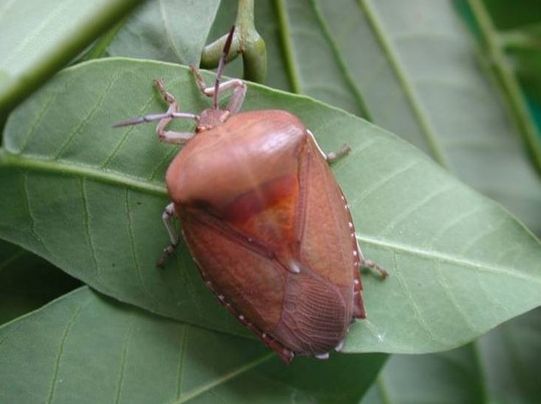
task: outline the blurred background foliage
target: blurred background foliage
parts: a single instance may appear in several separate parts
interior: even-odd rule
[[[395,355],[391,357],[368,393],[362,399],[362,403],[417,403],[422,402],[457,403],[532,403],[541,402],[541,378],[538,369],[541,358],[541,310],[537,309],[500,326],[472,344],[449,352],[417,356]],[[497,75],[503,75],[519,85],[521,101],[527,108],[528,118],[535,129],[532,133],[541,141],[541,34],[541,0],[454,0],[453,4],[477,42],[480,62],[492,69],[501,69],[495,76],[503,94],[509,96],[509,82]],[[19,248],[4,242],[0,243],[0,322],[5,323],[31,311],[81,285],[79,281],[75,280],[45,261]],[[116,47],[129,32],[121,31],[127,17],[72,61],[116,55]],[[211,40],[223,32],[221,22],[230,24],[235,12],[234,1],[224,0],[218,13],[218,20],[210,36]],[[294,90],[279,68],[270,80],[275,87]],[[159,60],[168,60],[174,52],[158,43],[155,52]],[[529,150],[532,167],[536,165],[533,139],[525,137],[525,150]],[[494,60],[487,43],[487,27],[492,46],[497,46],[497,55],[505,57]],[[273,66],[280,65],[279,58],[270,58],[268,67],[272,74]],[[0,123],[5,121],[11,107],[0,112]],[[265,26],[261,27],[256,17],[256,24],[265,40]],[[234,62],[238,75],[242,69],[239,62]],[[479,7],[483,8],[487,15],[479,15]],[[348,402],[358,402],[357,398],[348,397]],[[270,40],[270,52],[274,45]],[[144,26],[144,20],[138,22]]]

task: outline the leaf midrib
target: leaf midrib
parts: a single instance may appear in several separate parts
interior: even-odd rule
[[[40,156],[25,156],[9,153],[6,149],[0,148],[0,167],[12,167],[26,169],[30,171],[38,171],[62,175],[69,175],[86,178],[99,182],[128,187],[149,194],[166,197],[167,193],[165,186],[161,184],[153,184],[144,179],[130,176],[115,171],[99,169],[91,166],[56,160],[48,160]],[[357,237],[361,242],[375,246],[383,247],[393,250],[437,260],[441,262],[446,262],[491,273],[497,273],[541,284],[541,280],[530,275],[514,271],[510,268],[469,259],[433,250],[428,250],[394,241],[363,235]]]
[[[458,265],[464,267],[470,267],[480,271],[496,274],[501,274],[506,275],[512,278],[518,278],[537,283],[541,285],[541,279],[534,277],[529,274],[514,271],[510,268],[469,259],[462,258],[434,250],[429,250],[418,248],[398,242],[380,239],[364,235],[357,235],[356,237],[360,242],[390,249],[394,251],[399,251],[414,255],[436,259],[440,262],[445,262]]]
[[[88,178],[100,182],[115,185],[120,185],[144,192],[145,193],[160,196],[166,196],[167,192],[164,184],[153,184],[144,179],[127,175],[116,171],[101,169],[88,165],[60,160],[53,160],[47,159],[41,156],[29,155],[24,156],[10,153],[5,148],[0,148],[0,167],[12,167],[63,175],[72,175],[76,177]]]

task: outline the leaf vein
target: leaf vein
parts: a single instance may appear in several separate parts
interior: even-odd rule
[[[196,388],[182,396],[177,400],[173,403],[178,404],[183,403],[193,399],[207,392],[217,386],[221,384],[225,383],[234,378],[254,368],[264,362],[274,357],[275,354],[273,353],[268,353],[231,371],[230,371],[213,381]]]
[[[492,234],[507,221],[507,217],[503,217],[503,218],[499,220],[496,224],[491,223],[491,224],[485,231],[481,232],[470,240],[467,244],[465,244],[460,252],[462,254],[467,254],[477,243],[481,241],[486,237]]]
[[[117,185],[121,185],[147,193],[166,197],[167,193],[163,184],[152,184],[143,178],[127,176],[126,174],[108,170],[100,170],[95,167],[78,163],[53,161],[48,159],[44,159],[39,156],[29,155],[25,157],[8,153],[4,150],[0,148],[0,165],[22,168],[26,170],[25,176],[30,171],[53,173],[63,176],[71,175],[75,177],[84,176],[99,182]]]
[[[187,338],[189,327],[187,324],[182,324],[183,330],[181,336],[178,365],[177,370],[177,376],[176,381],[177,379],[176,399],[179,399],[182,393],[182,385],[184,365],[185,356],[187,343]]]
[[[123,344],[123,348],[120,360],[119,374],[115,396],[115,403],[119,404],[120,400],[126,371],[126,366],[128,354],[129,346],[133,333],[135,326],[135,315],[132,314],[130,320],[129,325]]]
[[[395,251],[393,251],[393,265],[394,269],[393,273],[398,281],[398,283],[404,292],[405,296],[409,301],[414,313],[414,315],[417,319],[419,324],[426,332],[429,338],[433,341],[437,342],[444,346],[448,345],[446,341],[439,338],[434,334],[431,328],[424,317],[419,307],[418,307],[409,287],[407,286],[403,276],[401,272],[398,268],[397,255]]]
[[[434,199],[439,196],[456,187],[452,184],[447,184],[445,186],[435,190],[430,193],[423,198],[417,201],[406,209],[403,210],[390,221],[384,228],[379,231],[379,236],[383,236],[387,234],[395,228],[399,224],[406,219],[413,213],[424,205],[430,203]]]
[[[316,21],[320,28],[331,50],[334,57],[334,61],[343,75],[346,86],[350,91],[357,105],[360,116],[372,122],[372,118],[367,105],[357,84],[356,80],[354,80],[348,67],[336,45],[335,41],[328,26],[325,21],[318,6],[314,0],[311,0],[310,3],[316,17]]]
[[[375,11],[371,1],[365,0],[358,0],[359,7],[365,12],[366,17],[369,22],[382,49],[399,82],[401,83],[402,89],[425,138],[428,147],[434,160],[444,167],[448,167],[448,163],[445,155],[441,147],[438,142],[438,138],[434,129],[426,112],[418,99],[415,91],[407,76],[406,70],[392,46],[391,41]]]
[[[64,352],[64,348],[69,334],[72,328],[82,309],[86,307],[90,303],[89,299],[85,304],[79,305],[72,315],[67,324],[62,335],[58,353],[55,361],[53,373],[53,377],[51,381],[49,392],[47,400],[47,403],[51,403],[53,400],[57,382],[58,374],[62,357]]]
[[[481,210],[481,206],[477,206],[467,211],[463,212],[452,220],[447,222],[445,225],[441,226],[435,234],[434,234],[429,242],[430,248],[433,248],[436,241],[451,229],[468,218],[476,213]]]
[[[33,27],[34,29],[29,32],[25,32],[25,35],[10,49],[7,57],[3,59],[2,63],[3,67],[8,66],[14,60],[19,58],[24,54],[24,50],[27,46],[27,45],[39,42],[39,34],[43,31],[54,25],[50,22],[53,21],[59,16],[61,16],[70,5],[70,1],[65,1],[60,3],[55,3],[59,6],[55,8],[49,8],[47,14],[43,16],[41,23]]]
[[[80,180],[81,190],[81,195],[83,207],[83,223],[87,239],[89,244],[91,256],[93,264],[95,271],[96,278],[100,279],[100,270],[97,259],[96,255],[96,251],[90,227],[90,214],[88,204],[88,198],[86,188],[86,178],[82,177]]]
[[[102,169],[106,168],[117,154],[121,148],[128,139],[130,134],[135,128],[135,126],[130,126],[125,131],[121,139],[117,143],[113,149],[100,165]],[[138,116],[143,115],[148,109],[155,97],[153,93],[138,111]]]
[[[129,188],[126,188],[125,197],[125,205],[127,217],[128,231],[132,256],[136,271],[137,277],[141,286],[141,289],[153,302],[156,308],[160,306],[158,301],[152,294],[149,290],[143,278],[142,270],[137,253],[135,237],[135,233],[133,227],[133,222],[132,211],[130,207],[129,198]]]
[[[471,331],[472,333],[476,333],[477,329],[474,324],[471,320],[467,313],[456,298],[452,287],[450,287],[448,283],[444,277],[444,272],[441,267],[441,262],[436,260],[435,267],[437,275],[437,280],[445,294],[449,299],[460,315],[466,325]]]
[[[21,140],[18,148],[17,149],[17,153],[22,153],[25,151],[29,141],[35,131],[48,111],[50,106],[53,105],[53,102],[56,98],[56,94],[49,96],[38,113],[36,117],[32,119],[32,123],[29,127],[28,131],[26,132],[24,136],[21,136]]]
[[[178,60],[178,63],[184,63],[181,54],[180,50],[178,49],[174,40],[174,36],[172,33],[170,25],[169,20],[166,15],[164,7],[163,0],[158,0],[160,11],[160,16],[163,23],[164,28],[166,32],[166,37],[169,44],[174,53]]]
[[[419,161],[413,161],[401,167],[399,167],[393,171],[388,173],[370,185],[361,192],[356,199],[351,200],[351,206],[356,205],[362,202],[369,197],[372,193],[376,191],[390,181],[401,175],[405,173],[414,167],[419,164]]]
[[[53,160],[58,160],[60,157],[73,141],[75,138],[93,117],[103,104],[104,101],[114,83],[120,78],[120,74],[118,73],[112,75],[105,89],[102,91],[93,107],[89,111],[84,118],[81,119],[78,125],[75,126],[75,127],[67,137],[66,141],[62,144],[57,152],[53,158]]]
[[[400,242],[385,240],[364,235],[357,235],[356,237],[360,242],[374,246],[388,249],[392,251],[399,251],[410,255],[414,255],[431,259],[435,259],[464,267],[474,268],[480,271],[496,274],[505,275],[515,278],[521,279],[530,282],[534,282],[541,285],[541,279],[538,279],[529,274],[515,271],[512,270],[512,267],[505,267],[450,255],[436,250],[428,250],[411,246]]]
[[[28,216],[30,220],[30,232],[33,238],[42,246],[45,251],[49,252],[48,248],[45,245],[42,239],[39,235],[36,230],[36,219],[32,210],[30,200],[30,195],[28,187],[28,173],[24,172],[22,176],[23,182],[23,193],[25,206]]]

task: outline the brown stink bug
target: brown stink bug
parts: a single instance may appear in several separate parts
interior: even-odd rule
[[[173,217],[180,218],[184,238],[207,286],[228,309],[286,362],[290,362],[296,354],[327,358],[332,349],[340,349],[351,323],[357,318],[365,318],[361,289],[360,267],[373,267],[383,275],[387,274],[374,263],[364,259],[356,240],[354,227],[347,202],[329,167],[330,162],[348,152],[347,147],[338,153],[325,154],[319,147],[313,135],[295,115],[283,110],[265,110],[239,113],[247,90],[246,84],[239,78],[220,83],[220,78],[233,36],[233,28],[230,32],[220,61],[214,86],[208,88],[197,70],[192,67],[198,85],[205,96],[212,97],[212,107],[198,115],[180,112],[174,97],[166,91],[162,81],[156,81],[156,86],[169,106],[167,113],[147,115],[121,122],[114,126],[131,125],[158,120],[157,135],[161,141],[185,145],[167,169],[166,184],[172,202],[165,209],[163,217],[171,242],[157,264],[161,266],[179,243],[179,236],[172,222]],[[166,127],[173,118],[192,119],[196,124],[195,133],[168,131]],[[226,108],[219,108],[218,94],[230,89],[232,94]]]

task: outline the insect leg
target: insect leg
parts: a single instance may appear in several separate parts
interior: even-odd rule
[[[369,269],[375,272],[379,275],[382,280],[386,278],[389,275],[387,271],[382,267],[373,261],[371,260],[362,258],[361,261],[361,268],[364,268]]]
[[[358,239],[356,239],[357,249],[359,255],[360,263],[360,269],[364,268],[369,269],[374,272],[380,276],[381,280],[383,280],[389,275],[387,271],[382,267],[373,261],[365,258],[359,245]]]
[[[178,132],[165,130],[166,127],[175,116],[174,114],[179,112],[179,106],[174,96],[165,89],[163,80],[155,80],[154,83],[155,86],[162,96],[164,100],[169,106],[166,114],[170,114],[160,119],[156,128],[156,133],[161,141],[166,143],[183,144],[192,138],[195,134],[191,132]],[[194,116],[188,116],[185,118],[190,118],[197,120],[196,115],[190,114]]]
[[[348,154],[351,150],[350,146],[346,144],[342,145],[341,149],[336,152],[325,153],[321,148],[318,143],[313,133],[307,128],[306,132],[310,137],[316,146],[319,152],[324,159],[330,164],[338,160]]]
[[[213,94],[206,91],[213,90],[213,87],[208,87],[203,78],[198,68],[193,65],[189,66],[193,74],[197,85],[202,93],[210,98]]]
[[[229,89],[233,89],[233,93],[230,98],[228,105],[225,109],[233,113],[238,112],[241,108],[247,91],[247,87],[243,80],[237,79],[233,79],[219,84],[218,89],[219,94]],[[210,97],[214,96],[215,90],[215,86],[207,86],[198,69],[194,66],[190,66],[195,78],[197,84],[202,93],[207,96]]]
[[[162,219],[170,238],[170,244],[166,247],[165,247],[161,256],[157,263],[157,267],[163,267],[167,258],[174,253],[175,250],[179,243],[179,235],[173,223],[175,215],[174,203],[169,203],[166,207],[162,215]]]
[[[387,278],[389,274],[385,269],[373,261],[369,259],[364,258],[364,257],[360,249],[359,247],[358,249],[360,256],[360,269],[368,269],[380,276],[381,281]]]
[[[241,108],[244,101],[247,89],[245,82],[239,79],[234,79],[220,84],[218,91],[220,92],[231,88],[233,89],[233,93],[230,98],[228,104],[226,108],[230,113],[234,113],[239,112]]]
[[[350,146],[346,144],[343,144],[339,151],[334,152],[326,153],[326,160],[327,160],[329,164],[331,164],[336,161],[347,155],[351,150]]]
[[[197,122],[200,116],[191,113],[179,112],[179,107],[173,95],[166,91],[162,80],[154,80],[155,87],[156,87],[169,107],[167,112],[150,114],[144,116],[136,117],[115,123],[112,127],[120,127],[136,125],[149,122],[159,121],[156,128],[156,132],[160,140],[167,143],[180,144],[185,143],[192,138],[195,134],[191,132],[184,132],[168,131],[164,129],[172,119],[191,119]]]

